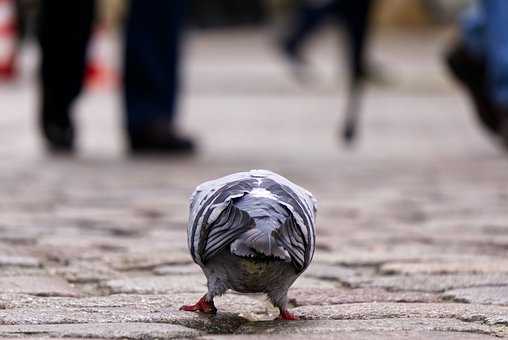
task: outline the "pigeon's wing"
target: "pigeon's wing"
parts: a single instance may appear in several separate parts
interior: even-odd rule
[[[201,241],[198,247],[198,254],[204,264],[209,259],[220,252],[226,247],[230,245],[232,242],[249,229],[255,227],[255,222],[249,215],[249,214],[234,206],[233,201],[231,200],[216,219],[202,228],[202,234],[200,237]]]
[[[264,170],[252,170],[248,172],[238,173],[205,183],[199,186],[191,197],[191,208],[188,229],[188,243],[191,254],[195,262],[202,266],[211,257],[228,245],[238,236],[253,227],[253,221],[246,212],[234,206],[234,200],[239,198],[250,192],[255,188],[263,188],[273,194],[273,198],[288,210],[291,216],[273,234],[284,246],[290,255],[295,266],[299,272],[305,270],[311,262],[315,247],[315,224],[316,202],[311,193],[291,182],[285,178],[272,172]]]
[[[273,173],[262,181],[261,186],[272,193],[280,204],[287,208],[290,213],[290,217],[286,219],[283,225],[274,232],[274,236],[284,247],[288,251],[297,270],[301,272],[306,269],[312,260],[315,248],[315,224],[316,202],[311,193],[282,177]]]
[[[292,215],[287,218],[284,224],[279,228],[273,231],[272,235],[277,242],[287,251],[298,273],[302,271],[306,268],[307,264],[306,258],[309,258],[308,249],[309,251],[308,243],[299,226]]]
[[[240,173],[213,181],[207,182],[197,188],[191,199],[191,210],[188,228],[188,242],[190,251],[194,261],[200,265],[204,265],[208,259],[222,250],[243,233],[254,226],[254,222],[248,214],[234,206],[234,200],[239,198],[251,191],[253,186],[256,181],[252,179],[244,173]]]

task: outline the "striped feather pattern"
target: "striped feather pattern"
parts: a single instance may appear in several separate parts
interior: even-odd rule
[[[192,257],[197,264],[204,266],[208,260],[240,237],[257,245],[255,249],[264,249],[263,245],[270,253],[273,247],[270,243],[273,238],[285,249],[278,251],[281,257],[289,255],[298,271],[303,271],[309,264],[312,259],[315,247],[315,224],[316,202],[311,193],[281,176],[266,170],[252,170],[234,174],[204,183],[197,187],[191,197],[190,214],[188,228],[188,244]],[[267,217],[269,222],[256,226],[256,221],[265,221]],[[263,204],[263,200],[269,202],[275,203]]]

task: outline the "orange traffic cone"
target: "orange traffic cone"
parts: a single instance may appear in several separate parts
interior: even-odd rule
[[[85,77],[86,87],[93,89],[102,89],[114,87],[117,83],[117,75],[115,69],[111,64],[111,45],[108,40],[107,31],[102,27],[96,28],[91,40],[89,47],[88,59]]]
[[[15,20],[14,5],[12,0],[0,0],[0,80],[12,80],[16,74],[15,66],[16,56],[16,29]]]

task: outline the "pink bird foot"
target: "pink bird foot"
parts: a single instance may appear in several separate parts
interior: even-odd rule
[[[298,317],[287,310],[281,310],[280,313],[279,317],[276,319],[281,320],[291,321],[298,320],[300,319]]]
[[[214,305],[213,301],[210,301],[210,302],[206,300],[206,295],[204,295],[196,304],[192,305],[186,305],[182,306],[179,310],[183,311],[200,312],[207,314],[216,314],[217,310],[215,306]]]

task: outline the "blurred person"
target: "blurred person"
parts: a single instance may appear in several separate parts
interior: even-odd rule
[[[447,53],[446,60],[452,74],[468,91],[472,99],[478,117],[483,126],[494,136],[500,138],[504,146],[508,151],[508,0],[481,0],[467,12],[461,23],[461,37]]]
[[[370,15],[374,1],[370,0],[304,0],[299,11],[293,29],[282,44],[283,53],[289,61],[297,78],[305,80],[309,77],[305,60],[302,55],[302,48],[306,41],[322,24],[326,18],[333,17],[338,24],[343,24],[346,31],[348,40],[349,82],[349,92],[345,115],[345,119],[341,134],[344,142],[350,145],[356,138],[360,107],[360,99],[362,95],[364,81],[368,79],[373,80],[381,79],[369,67],[367,59],[367,50],[369,41],[370,23]]]
[[[127,19],[124,70],[124,81],[123,90],[126,114],[126,122],[131,151],[136,152],[152,151],[173,152],[191,152],[194,146],[191,140],[178,134],[175,127],[175,116],[179,92],[180,48],[185,15],[186,0],[131,0],[129,14]]]
[[[304,0],[297,14],[296,19],[290,32],[284,41],[282,46],[284,54],[297,71],[305,68],[306,63],[302,54],[302,50],[307,40],[320,28],[327,18],[331,17],[335,19],[338,24],[343,24],[347,34],[349,50],[349,64],[351,81],[355,82],[367,75],[367,65],[366,56],[369,34],[370,22],[369,18],[372,7],[373,0]]]
[[[124,67],[125,77],[123,90],[126,118],[125,124],[131,153],[164,152],[191,152],[195,146],[190,139],[178,135],[175,129],[175,115],[179,78],[178,73],[179,65],[180,37],[182,30],[185,0],[153,0],[149,1],[131,0],[125,31]],[[72,106],[82,90],[85,72],[87,49],[91,34],[97,3],[93,0],[47,0],[41,2],[41,17],[39,37],[42,52],[40,72],[41,80],[40,126],[49,150],[69,152],[74,149],[75,130],[72,118]]]

